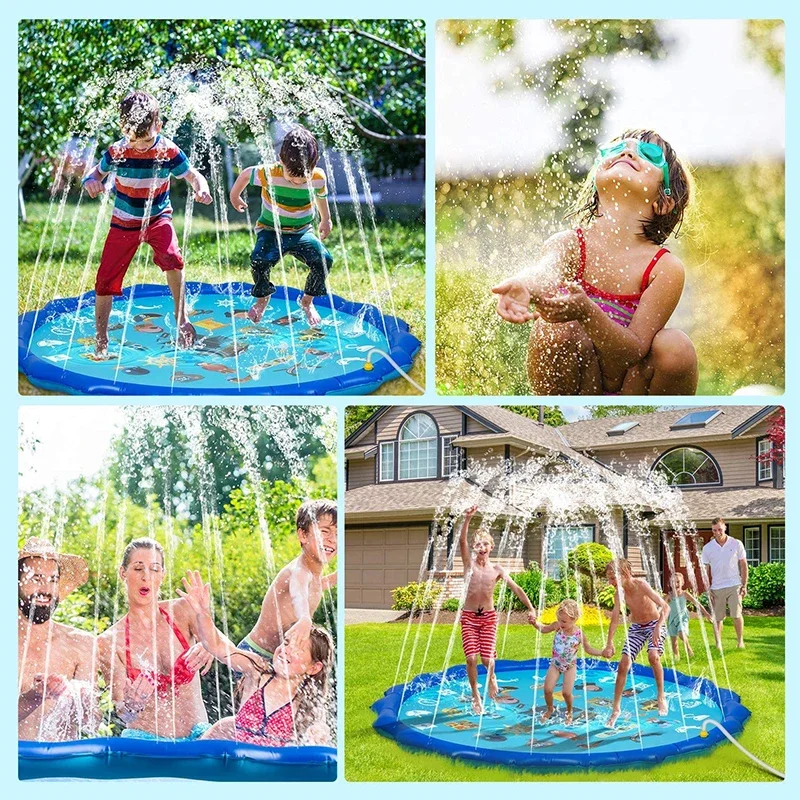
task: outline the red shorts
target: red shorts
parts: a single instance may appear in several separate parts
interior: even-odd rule
[[[474,611],[464,610],[461,615],[462,637],[462,643],[465,656],[479,655],[483,658],[491,659],[496,658],[496,641],[498,621],[496,610],[484,611],[480,613]]]
[[[181,270],[184,264],[175,230],[170,217],[161,217],[150,223],[145,229],[125,230],[114,227],[110,228],[103,250],[95,284],[95,291],[98,296],[121,295],[123,280],[141,242],[149,244],[153,250],[153,261],[162,271]]]

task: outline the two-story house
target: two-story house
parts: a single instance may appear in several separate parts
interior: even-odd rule
[[[464,571],[456,552],[447,565],[435,564],[431,555],[425,558],[426,546],[436,531],[437,511],[449,501],[449,476],[473,463],[518,462],[543,453],[583,464],[601,474],[611,469],[622,474],[645,466],[659,471],[681,488],[689,513],[703,542],[710,536],[710,520],[719,515],[729,520],[729,533],[744,541],[750,563],[783,560],[785,539],[783,473],[779,464],[755,460],[769,445],[767,431],[779,408],[775,406],[684,408],[634,416],[582,421],[556,428],[493,406],[388,406],[380,409],[346,439],[346,516],[345,521],[346,603],[349,607],[390,608],[392,588],[433,575],[442,580],[447,596],[457,593]],[[510,570],[520,570],[533,561],[549,572],[559,552],[558,536],[550,532],[548,552],[544,552],[542,522],[532,524],[519,558],[504,564]],[[670,533],[657,518],[652,521],[652,539],[664,581],[670,568],[687,569]],[[582,540],[603,542],[603,534],[595,520],[586,519],[586,524],[562,533],[573,543]],[[642,569],[641,552],[625,541],[626,554],[640,573]]]

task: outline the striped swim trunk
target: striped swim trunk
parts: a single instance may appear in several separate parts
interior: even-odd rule
[[[496,658],[497,614],[495,610],[484,611],[480,609],[476,611],[464,610],[461,615],[462,641],[465,657],[479,655],[483,658],[491,659]]]
[[[648,650],[657,650],[659,655],[663,655],[664,649],[664,641],[663,632],[658,642],[654,641],[653,636],[653,632],[659,620],[654,620],[645,624],[635,623],[631,623],[628,629],[628,634],[622,650],[622,655],[628,655],[633,662],[644,646],[648,643]]]

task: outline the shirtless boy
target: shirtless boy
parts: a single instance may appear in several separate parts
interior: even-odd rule
[[[42,539],[30,538],[18,554],[18,734],[20,740],[61,741],[80,739],[80,728],[88,723],[88,714],[93,704],[91,687],[93,679],[94,637],[90,634],[51,620],[60,601],[89,578],[86,562],[78,556],[57,553],[50,543]],[[80,707],[73,703],[66,714],[59,713],[57,719],[50,716],[72,680],[85,681]]]
[[[659,717],[668,714],[668,705],[665,697],[663,669],[660,658],[664,651],[663,624],[669,613],[669,605],[645,580],[633,577],[630,562],[620,557],[607,565],[606,574],[609,583],[615,587],[615,600],[609,627],[606,646],[602,652],[603,657],[611,658],[615,651],[613,640],[620,621],[621,610],[624,604],[628,609],[628,632],[618,667],[612,712],[606,726],[613,728],[620,714],[622,695],[630,667],[643,647],[647,644],[648,660],[653,672],[657,688],[657,704]]]
[[[281,570],[269,587],[262,604],[261,612],[255,626],[239,645],[239,649],[248,650],[269,660],[285,636],[303,641],[308,638],[312,625],[312,617],[320,602],[323,592],[336,585],[336,572],[322,577],[323,569],[337,553],[337,504],[332,500],[315,500],[304,503],[298,511],[296,521],[297,533],[301,546],[301,554]]]
[[[468,531],[471,520],[478,507],[473,506],[466,511],[459,539],[461,557],[464,567],[466,595],[461,615],[462,639],[472,697],[472,708],[474,713],[481,714],[485,711],[478,687],[478,656],[487,670],[487,690],[490,698],[495,699],[499,692],[494,670],[496,654],[497,616],[493,603],[495,584],[502,579],[528,609],[528,620],[532,625],[536,619],[536,612],[529,598],[502,567],[492,564],[488,557],[495,544],[488,531],[480,527],[474,537],[471,551],[468,544]]]

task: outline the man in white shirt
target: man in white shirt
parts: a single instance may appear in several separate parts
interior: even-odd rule
[[[748,566],[743,542],[727,535],[725,520],[719,517],[712,522],[713,538],[702,549],[702,562],[706,567],[705,583],[710,595],[717,647],[721,648],[721,631],[727,609],[732,620],[737,637],[737,648],[744,648],[743,633],[742,598],[747,594]]]

